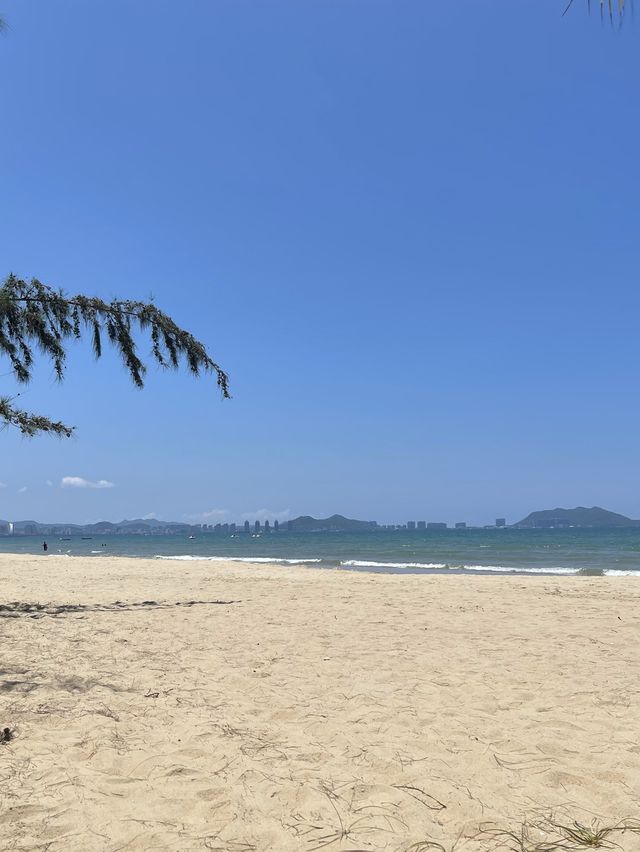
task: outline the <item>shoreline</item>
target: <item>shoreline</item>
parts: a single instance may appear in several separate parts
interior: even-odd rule
[[[0,551],[0,558],[11,557],[22,559],[56,558],[61,559],[87,559],[91,561],[105,559],[123,559],[142,560],[154,562],[207,563],[214,565],[245,565],[251,567],[302,568],[322,571],[395,576],[465,576],[573,578],[589,578],[640,577],[640,569],[597,568],[592,566],[581,568],[558,566],[554,568],[493,565],[455,565],[409,562],[403,563],[350,560],[334,564],[332,560],[315,557],[304,558],[235,556],[180,554],[176,555],[156,554],[152,556],[145,554],[112,554],[107,551],[93,551],[89,554],[52,552],[51,547],[48,552],[35,552],[31,553]]]
[[[0,554],[1,626],[4,655],[0,681],[0,728],[11,727],[13,738],[2,746],[3,795],[0,805],[6,846],[22,851],[48,847],[52,852],[156,848],[280,851],[326,848],[403,851],[427,839],[449,850],[462,834],[455,852],[486,852],[490,844],[476,835],[483,825],[514,829],[544,813],[588,824],[597,817],[605,824],[640,816],[640,767],[638,684],[640,680],[640,587],[605,577],[505,576],[451,582],[443,577],[316,570],[258,564],[163,561],[109,556],[96,559]],[[630,852],[638,836],[615,837]]]

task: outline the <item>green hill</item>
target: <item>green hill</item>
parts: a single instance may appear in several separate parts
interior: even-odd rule
[[[325,519],[316,519],[310,516],[301,516],[287,523],[288,528],[295,531],[355,531],[372,529],[378,525],[375,521],[364,521],[349,519],[339,515],[335,514],[330,517]]]
[[[577,507],[573,509],[558,508],[533,512],[513,526],[517,527],[534,528],[581,527],[629,527],[640,526],[640,522],[629,518],[623,515],[597,507]]]

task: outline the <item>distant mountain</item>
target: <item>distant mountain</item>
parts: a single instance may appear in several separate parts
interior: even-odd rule
[[[551,510],[546,510],[533,512],[513,526],[528,528],[552,528],[573,526],[578,527],[629,527],[640,526],[640,521],[631,519],[623,515],[606,510],[599,507],[577,507],[573,509],[558,508]]]
[[[13,523],[14,534],[21,535],[97,535],[101,536],[108,535],[140,534],[198,532],[202,531],[201,527],[177,522],[160,522],[154,519],[144,520],[124,520],[118,524],[106,521],[82,525],[67,523],[41,523],[30,520],[17,521]],[[0,535],[6,535],[8,531],[8,522],[0,519]]]
[[[21,532],[27,530],[30,532],[39,532],[40,528],[50,526],[31,520],[14,521],[14,532]],[[57,526],[64,526],[67,530],[79,533],[84,530],[84,526],[73,524],[55,525]],[[0,525],[5,525],[9,522],[4,521],[0,521]]]
[[[317,519],[310,516],[301,516],[287,523],[288,529],[295,531],[350,531],[369,530],[377,526],[377,522],[373,521],[364,521],[349,519],[340,515],[335,514],[330,517],[325,519]]]
[[[152,519],[144,519],[124,520],[118,523],[106,521],[82,525],[63,523],[49,523],[45,524],[30,520],[13,522],[14,535],[47,535],[70,536],[78,535],[89,536],[171,534],[194,533],[194,534],[215,533],[228,534],[236,529],[229,529],[229,525],[204,526],[168,521],[160,521]],[[325,519],[316,519],[310,516],[302,516],[279,526],[281,531],[287,530],[300,531],[354,531],[375,529],[378,524],[374,521],[364,521],[349,519],[340,515],[334,515]],[[8,522],[0,520],[0,535],[8,535]]]

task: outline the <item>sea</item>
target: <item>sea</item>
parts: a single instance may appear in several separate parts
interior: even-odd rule
[[[157,559],[160,567],[164,560],[209,562],[213,571],[216,561],[231,560],[243,563],[258,563],[314,569],[357,571],[380,573],[499,575],[535,575],[640,576],[640,528],[593,529],[589,528],[545,529],[468,529],[426,530],[386,530],[359,532],[317,532],[309,533],[282,531],[254,535],[242,533],[234,535],[200,534],[192,538],[187,535],[124,535],[101,537],[48,538],[48,554],[102,558],[108,555]],[[0,552],[21,553],[43,553],[43,537],[13,536],[0,538]]]

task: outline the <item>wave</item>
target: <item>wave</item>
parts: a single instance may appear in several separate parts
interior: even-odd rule
[[[597,576],[640,576],[640,571],[630,570],[586,568],[559,566],[517,566],[439,563],[433,562],[385,562],[369,560],[344,560],[339,563],[340,568],[380,569],[379,571],[393,573],[394,570],[417,570],[434,571],[446,573],[479,572],[487,574],[520,574],[570,576],[592,575]],[[320,558],[245,557],[235,556],[201,556],[189,554],[180,554],[176,555],[156,555],[155,559],[174,561],[236,562],[248,564],[297,565],[318,564],[324,561]]]
[[[397,562],[384,562],[353,560],[346,560],[339,564],[344,567],[355,567],[389,569],[418,569],[446,571],[475,571],[489,573],[512,573],[555,574],[571,575],[579,573],[579,569],[560,567],[527,567],[466,564],[430,563],[410,562],[405,563]]]
[[[578,575],[581,569],[558,566],[538,567],[497,566],[467,565],[461,565],[459,569],[470,571],[479,571],[491,573],[495,572],[500,573],[516,573],[566,575]]]
[[[156,555],[155,558],[163,560],[194,561],[233,562],[267,564],[296,564],[319,563],[323,560],[319,558],[311,558],[305,559],[301,558],[295,559],[271,557],[248,557],[226,556],[206,556],[184,555]]]
[[[351,567],[365,567],[396,568],[412,568],[435,569],[444,569],[449,567],[446,563],[429,563],[409,562],[405,563],[399,562],[383,562],[356,560],[347,560],[340,562],[340,566]]]
[[[604,576],[640,576],[640,570],[632,570],[608,569],[604,569]]]
[[[555,575],[574,576],[586,575],[601,576],[640,576],[640,570],[631,570],[585,568],[558,566],[539,566],[535,567],[465,564],[431,563],[409,562],[382,562],[362,560],[347,560],[340,563],[341,567],[352,568],[407,569],[417,569],[458,572],[481,572],[489,574],[494,573]]]

